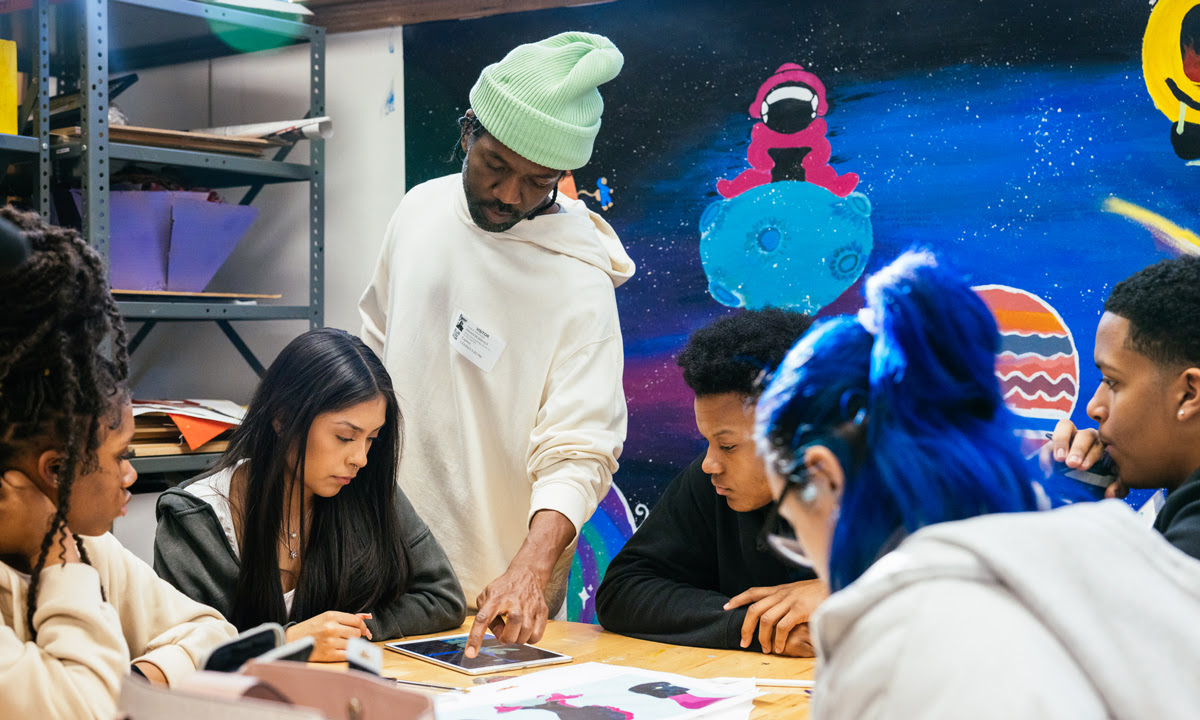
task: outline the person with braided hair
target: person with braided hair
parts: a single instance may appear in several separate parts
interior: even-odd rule
[[[134,422],[126,388],[127,358],[123,324],[108,289],[101,259],[75,232],[45,224],[39,216],[5,207],[0,216],[19,227],[31,246],[28,258],[17,267],[0,273],[0,614],[0,717],[112,718],[122,678],[132,670],[154,682],[169,684],[194,670],[204,653],[237,633],[215,610],[191,601],[155,575],[152,569],[125,549],[107,532],[116,516],[124,514],[136,473],[128,461]]]
[[[828,581],[832,593],[811,618],[810,629],[819,664],[810,715],[816,720],[836,718],[1193,718],[1200,703],[1200,684],[1185,680],[1186,668],[1200,667],[1200,626],[1187,620],[1200,614],[1200,564],[1166,541],[1120,501],[1082,502],[1042,512],[1046,497],[1033,482],[1037,470],[1023,458],[994,370],[999,338],[995,319],[968,284],[930,252],[906,252],[866,282],[867,307],[857,316],[833,317],[814,327],[788,354],[757,403],[755,436],[784,523],[768,539],[770,544]]]

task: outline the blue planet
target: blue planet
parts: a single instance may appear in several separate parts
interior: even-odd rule
[[[737,196],[710,204],[702,214],[700,252],[710,295],[722,305],[752,309],[783,307],[814,314],[849,288],[862,275],[873,248],[873,232],[870,219],[871,203],[865,195],[855,192],[842,199],[822,187],[801,181],[781,181],[759,186]]]

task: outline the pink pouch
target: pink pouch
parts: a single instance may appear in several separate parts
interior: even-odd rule
[[[242,674],[256,678],[278,691],[295,705],[318,710],[329,720],[434,720],[433,701],[425,694],[399,689],[393,681],[356,670],[343,670],[339,668],[324,668],[305,663],[286,661],[272,661],[263,663],[252,661],[242,669]]]
[[[124,720],[208,720],[215,717],[224,720],[326,720],[319,711],[309,708],[292,706],[278,700],[279,693],[255,678],[227,673],[211,673],[199,672],[177,687],[169,689],[128,676],[124,680],[118,706],[117,718]]]

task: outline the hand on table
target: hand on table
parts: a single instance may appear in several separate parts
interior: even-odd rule
[[[353,614],[335,611],[327,611],[290,627],[285,630],[286,641],[290,642],[310,635],[314,641],[314,648],[308,660],[320,662],[345,662],[345,652],[349,639],[365,636],[369,640],[373,639],[364,619],[370,619],[370,614]]]
[[[479,609],[465,646],[465,655],[469,658],[476,657],[486,631],[490,629],[494,636],[502,643],[526,643],[540,640],[545,629],[549,614],[544,595],[544,584],[534,572],[527,569],[510,567],[505,573],[488,585],[478,597],[476,603]]]
[[[826,585],[819,580],[807,580],[777,586],[752,588],[732,598],[723,608],[729,610],[748,605],[748,611],[741,630],[741,647],[749,647],[756,631],[764,653],[801,657],[813,657],[813,650],[809,641],[807,623],[810,615],[829,594]]]

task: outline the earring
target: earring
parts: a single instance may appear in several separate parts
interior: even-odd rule
[[[1183,418],[1185,417],[1185,410],[1181,409],[1178,413],[1178,417]]]
[[[810,482],[801,490],[800,497],[801,501],[806,504],[810,504],[816,500],[818,492],[817,487]]]

